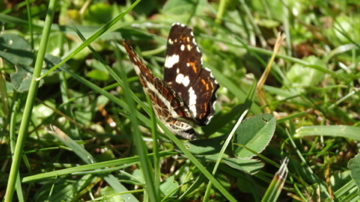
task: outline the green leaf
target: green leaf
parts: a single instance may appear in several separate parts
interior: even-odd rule
[[[10,74],[11,82],[12,83],[15,90],[19,92],[24,92],[29,90],[30,85],[32,78],[33,72],[33,68],[27,67],[20,65],[18,65],[15,73]],[[41,87],[44,82],[43,80],[40,80],[39,87]]]
[[[186,142],[183,143],[184,146],[192,153],[198,155],[205,155],[215,154],[219,153],[221,148],[221,144],[224,140],[223,141],[224,137],[222,136],[220,137],[213,138],[207,139],[202,139],[194,141]]]
[[[8,62],[14,65],[18,65],[29,66],[33,63],[33,57],[34,57],[31,46],[30,45],[26,40],[21,37],[17,35],[11,34],[3,34],[1,35],[0,36],[0,57],[4,59]]]
[[[89,72],[89,74],[88,72],[86,76],[92,79],[101,81],[105,81],[109,79],[109,77],[107,73],[103,71],[99,70],[93,70]]]
[[[201,157],[208,161],[214,162],[218,159],[218,155],[221,149],[224,140],[224,136],[214,138],[198,140],[197,141],[185,142],[184,145],[191,153],[196,154],[197,157]],[[256,173],[259,169],[263,167],[263,163],[256,160],[251,159],[247,158],[235,158],[225,155],[222,159],[222,163],[227,165],[232,168],[243,171],[247,173]]]
[[[360,156],[359,154],[357,155],[352,159],[351,158],[348,164],[348,167],[351,171],[352,178],[354,179],[359,190],[360,188]]]
[[[105,187],[100,190],[100,195],[105,197],[101,200],[106,201],[118,202],[122,202],[125,200],[123,199],[122,199],[118,192],[117,192],[112,188],[108,186]]]
[[[255,174],[256,173],[262,168],[263,168],[264,164],[258,160],[254,159],[250,159],[246,158],[247,159],[241,158],[223,158],[223,163],[228,165],[229,166],[234,169],[240,170],[247,173],[251,174]]]
[[[172,176],[171,176],[165,180],[165,182],[160,185],[160,188],[163,194],[167,196],[172,195],[179,189],[179,184],[175,179],[173,174]]]
[[[297,86],[304,87],[308,87],[318,85],[323,79],[323,75],[324,77],[325,73],[317,69],[308,67],[297,63],[292,66],[289,72],[287,72],[286,76],[289,80],[292,85]],[[325,68],[326,66],[323,61],[318,58],[314,56],[310,56],[310,57],[304,59],[304,61],[306,61],[312,64],[323,67]]]
[[[272,115],[268,114],[262,114],[250,118],[246,120],[242,123],[238,129],[234,138],[234,144],[240,144],[245,146],[258,153],[264,150],[269,143],[274,133],[276,124],[276,119]],[[234,152],[238,157],[245,158],[249,158],[255,155],[254,153],[242,147],[237,147]]]
[[[98,4],[91,5],[85,14],[84,19],[84,24],[99,24],[101,25],[106,23],[112,20],[114,15],[115,16],[120,13],[117,13],[113,14],[114,10],[114,5],[111,5],[103,3],[96,3]]]
[[[196,8],[196,2],[193,0],[188,1],[178,0],[171,0],[167,1],[163,8],[164,12],[169,13],[173,15],[180,15],[189,14],[194,12]]]

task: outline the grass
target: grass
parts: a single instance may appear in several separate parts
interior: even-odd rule
[[[313,200],[346,201],[359,201],[359,159],[358,155],[359,125],[359,35],[359,3],[343,1],[327,2],[271,1],[185,1],[173,0],[161,5],[160,1],[137,1],[133,3],[116,4],[103,1],[80,3],[76,1],[62,2],[49,0],[41,2],[0,3],[0,21],[4,23],[0,41],[1,72],[0,83],[0,126],[2,174],[0,197],[8,201],[61,201],[96,201],[100,200],[119,201],[123,199],[127,201],[210,201],[281,201],[309,201]],[[209,68],[220,85],[217,95],[216,114],[208,126],[196,129],[203,134],[198,141],[183,140],[175,136],[157,120],[121,43],[125,38],[157,76],[162,78],[166,40],[170,27],[173,22],[180,22],[193,28],[196,40],[203,54],[204,66]],[[271,59],[278,32],[283,32],[286,36],[275,59]],[[271,70],[262,88],[255,88],[264,70],[272,61]]]

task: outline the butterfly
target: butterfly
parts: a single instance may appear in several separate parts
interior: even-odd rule
[[[139,78],[145,92],[149,94],[154,110],[159,120],[171,131],[175,134],[194,141],[197,137],[193,128],[196,126],[204,126],[208,124],[213,116],[214,112],[214,104],[216,100],[216,92],[220,86],[213,76],[210,70],[202,67],[202,54],[199,49],[196,42],[191,28],[179,23],[174,23],[171,28],[168,38],[166,56],[164,66],[164,79],[157,78],[127,43],[123,40],[123,44],[134,67],[135,71]]]

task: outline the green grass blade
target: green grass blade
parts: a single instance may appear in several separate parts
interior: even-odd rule
[[[35,79],[40,76],[41,71],[47,45],[49,36],[50,34],[51,26],[54,15],[57,0],[50,0],[46,17],[44,29],[43,30],[38,53],[36,59],[36,61],[31,83],[29,89],[28,95],[26,101],[23,115],[19,131],[19,133],[16,145],[10,172],[5,197],[5,201],[9,202],[13,200],[13,196],[16,179],[17,178],[20,161],[22,155],[22,151],[25,140],[33,106],[39,83],[40,82]]]
[[[300,128],[296,130],[296,135],[295,133],[294,137],[317,136],[324,136],[341,137],[348,138],[359,141],[360,139],[360,127],[351,126],[339,125],[336,125],[332,126],[305,126]]]
[[[148,155],[147,148],[143,141],[142,136],[138,127],[139,126],[138,121],[136,114],[137,110],[136,110],[134,101],[131,96],[131,91],[128,83],[127,82],[126,74],[123,68],[120,67],[120,76],[123,82],[124,91],[125,99],[128,105],[129,109],[128,111],[133,133],[132,134],[134,142],[136,151],[140,158],[140,168],[143,174],[144,179],[146,184],[145,188],[149,197],[149,201],[159,201],[159,194],[158,196],[159,191],[155,191],[160,187],[155,187],[154,178],[153,168],[147,156]],[[117,48],[115,48],[115,51],[117,58],[120,58],[120,50]]]
[[[16,117],[18,116],[19,108],[20,108],[22,99],[18,99],[20,100],[15,101],[14,106],[13,105],[10,121],[10,145],[11,153],[15,153],[16,141],[15,143],[16,137],[16,133],[15,135],[16,127]],[[15,186],[17,191],[17,196],[19,201],[24,201],[24,197],[22,194],[21,177],[19,172],[18,172]],[[17,94],[17,96],[20,96],[20,94]]]
[[[83,175],[86,173],[101,173],[112,172],[119,169],[126,168],[138,163],[140,161],[138,156],[132,156],[134,157],[130,157],[119,159],[84,165],[79,166],[79,165],[64,169],[33,175],[25,177],[22,180],[23,183],[26,183],[34,181],[43,180],[47,178],[55,178],[66,175]],[[164,151],[159,153],[160,158],[164,158],[172,156],[176,154],[176,152],[168,151]],[[153,154],[149,154],[145,157],[151,159],[153,158]],[[113,166],[119,166],[114,169],[111,167],[115,167]],[[112,168],[107,168],[110,167]]]
[[[290,160],[286,157],[282,163],[278,171],[275,175],[262,199],[262,201],[266,202],[267,201],[277,201],[282,189],[284,185],[288,174],[287,165],[289,161]]]

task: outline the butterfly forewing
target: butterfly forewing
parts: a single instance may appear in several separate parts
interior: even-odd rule
[[[175,22],[171,28],[167,43],[166,59],[165,60],[164,80],[183,100],[183,101],[188,108],[196,124],[201,125],[206,125],[210,120],[214,113],[214,109],[213,105],[216,99],[216,92],[219,86],[209,70],[202,67],[202,55],[197,45],[191,29],[184,25]]]

